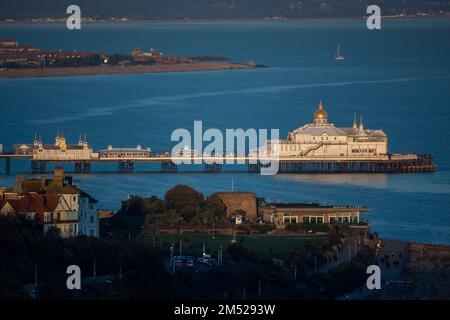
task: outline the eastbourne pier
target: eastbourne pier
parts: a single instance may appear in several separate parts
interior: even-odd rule
[[[109,145],[106,149],[95,151],[89,146],[86,138],[80,138],[77,144],[68,144],[64,136],[58,133],[53,144],[44,144],[37,134],[32,144],[15,144],[12,151],[2,152],[0,144],[0,158],[4,160],[4,174],[11,174],[12,159],[30,159],[32,173],[45,173],[48,163],[73,163],[75,173],[92,173],[92,164],[116,162],[118,171],[125,173],[135,172],[135,163],[161,163],[160,171],[166,173],[179,172],[179,163],[189,163],[194,166],[203,165],[203,171],[209,173],[221,173],[225,164],[247,165],[247,172],[261,173],[262,169],[271,167],[274,163],[277,167],[276,173],[408,173],[435,172],[436,166],[432,156],[423,154],[401,154],[388,152],[388,137],[383,130],[372,130],[365,128],[361,117],[358,125],[354,114],[353,125],[346,127],[338,127],[329,121],[328,115],[321,100],[313,115],[311,122],[289,132],[286,140],[267,140],[263,148],[244,155],[233,153],[225,153],[206,155],[197,150],[184,149],[174,154],[167,152],[156,152],[138,145],[132,148],[119,148]]]
[[[202,171],[206,173],[217,173],[224,172],[223,168],[225,164],[244,164],[247,168],[247,172],[260,173],[262,168],[268,166],[267,161],[278,161],[278,173],[291,173],[295,174],[308,173],[405,173],[434,172],[436,168],[432,156],[415,154],[392,154],[381,156],[354,157],[282,156],[275,159],[264,158],[252,155],[240,156],[233,154],[209,156],[200,156],[194,151],[174,157],[169,152],[155,153],[138,145],[133,148],[109,148],[95,152],[89,147],[85,141],[80,141],[80,145],[19,145],[15,145],[15,151],[1,153],[0,157],[3,161],[1,173],[7,175],[11,174],[13,160],[24,159],[30,161],[30,169],[32,174],[47,173],[47,164],[73,164],[75,173],[89,174],[93,172],[93,163],[117,163],[117,171],[121,173],[135,173],[135,163],[160,163],[160,173],[174,173],[179,172],[179,167],[176,163],[187,160],[191,162],[190,166],[202,167]]]

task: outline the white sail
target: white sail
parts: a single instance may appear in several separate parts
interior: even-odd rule
[[[337,52],[336,53],[335,60],[345,60],[345,58],[342,54],[341,56],[340,49],[340,44],[338,44]]]

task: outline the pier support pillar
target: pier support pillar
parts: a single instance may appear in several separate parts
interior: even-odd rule
[[[11,173],[11,158],[5,158],[5,173],[6,175],[10,175]]]
[[[32,160],[31,163],[31,172],[32,174],[37,173],[39,173],[39,163],[36,161]]]
[[[254,173],[258,173],[260,172],[260,168],[259,168],[258,164],[248,164],[248,172]]]
[[[211,164],[206,164],[205,162],[204,171],[206,173],[218,173],[222,172],[222,165],[220,164],[215,163]]]
[[[178,166],[171,161],[167,161],[165,162],[161,162],[161,172],[166,173],[176,173],[178,170]]]
[[[134,162],[132,161],[120,161],[119,160],[118,165],[119,172],[124,173],[129,173],[134,171]]]
[[[32,160],[31,163],[31,171],[33,174],[38,173],[45,173],[46,171],[46,162],[44,161],[40,161]]]
[[[248,172],[255,173],[259,173],[261,172],[261,168],[269,168],[271,164],[262,164],[262,163],[258,161],[255,165],[255,163],[249,163],[248,166]],[[282,162],[280,162],[279,165],[280,165],[279,169],[281,169],[281,166]],[[281,172],[280,170],[279,172]]]
[[[83,163],[83,173],[88,174],[91,172],[91,163],[88,161],[87,161]]]
[[[82,163],[80,162],[76,162],[75,165],[75,173],[81,173],[83,172],[82,167]]]

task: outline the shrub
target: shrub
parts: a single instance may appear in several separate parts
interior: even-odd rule
[[[260,233],[267,233],[275,229],[276,228],[272,225],[270,224],[267,224],[263,225],[258,225],[256,226],[256,230]]]
[[[288,231],[293,232],[300,232],[301,230],[300,226],[296,224],[289,224],[284,228]]]
[[[319,233],[317,232],[324,233],[329,232],[330,230],[329,226],[325,224],[288,224],[285,228],[287,231],[301,233],[299,232],[314,233]]]
[[[306,232],[318,233],[319,232],[324,233],[329,232],[330,229],[329,229],[328,225],[324,224],[302,224],[302,229]]]

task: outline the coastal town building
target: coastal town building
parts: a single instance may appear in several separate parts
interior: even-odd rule
[[[0,39],[0,50],[4,48],[10,48],[8,49],[18,48],[19,46],[19,42],[15,40],[11,39]]]
[[[186,57],[176,57],[163,54],[161,51],[153,49],[153,48],[146,52],[139,48],[132,49],[131,55],[133,62],[143,64],[166,64],[189,63],[193,63],[194,61],[193,59]]]
[[[78,66],[81,64],[97,64],[99,65],[107,59],[106,55],[97,52],[83,51],[72,50],[74,51],[54,50],[42,51],[38,48],[29,44],[21,46],[17,40],[4,39],[0,41],[0,68],[20,68],[24,67],[39,68],[46,68],[54,65],[63,66]]]
[[[386,134],[381,130],[368,130],[363,126],[362,116],[358,125],[355,118],[351,127],[337,127],[329,121],[328,115],[321,101],[313,115],[313,121],[289,132],[286,140],[268,140],[265,152],[275,153],[278,149],[279,157],[314,158],[348,158],[352,159],[361,158],[373,158],[386,156],[388,152],[388,139]]]
[[[259,209],[259,214],[264,222],[274,224],[278,226],[284,226],[288,224],[342,224],[358,224],[360,221],[360,213],[369,211],[368,208],[360,206],[346,206],[322,205],[315,203],[268,203]]]
[[[240,224],[245,221],[253,223],[259,221],[265,223],[275,224],[279,227],[283,227],[288,224],[353,224],[357,224],[361,221],[360,214],[369,211],[368,207],[356,206],[322,205],[315,203],[267,203],[261,198],[257,198],[255,193],[249,192],[217,192],[212,195],[222,200],[226,207],[227,212],[227,216],[233,224]]]
[[[257,201],[256,194],[252,192],[217,192],[212,195],[219,198],[225,204],[227,212],[227,217],[231,218],[235,221],[237,216],[241,217],[237,220],[240,220],[239,224],[241,223],[244,215],[247,220],[254,223],[257,219]]]
[[[28,179],[22,176],[18,176],[15,183],[12,188],[6,188],[0,189],[0,214],[5,215],[12,215],[21,220],[41,227],[44,233],[53,227],[59,229],[63,237],[74,237],[79,235],[83,235],[95,237],[99,237],[99,222],[98,213],[96,207],[97,200],[73,184],[71,176],[65,176],[64,171],[62,167],[56,167],[53,179],[47,179],[44,175],[37,179]]]

